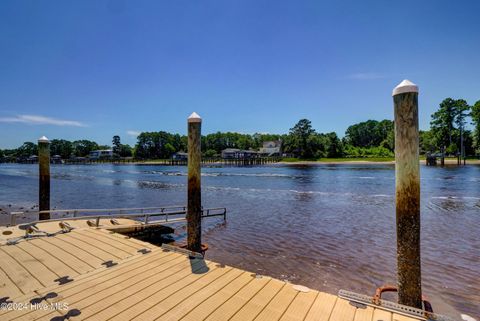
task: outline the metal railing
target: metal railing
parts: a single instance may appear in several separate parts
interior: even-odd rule
[[[79,209],[57,210],[23,213],[25,212],[11,212],[11,226],[16,225],[17,216],[35,214],[35,215],[43,213],[57,216],[62,215],[60,218],[52,218],[48,220],[39,220],[23,224],[21,225],[30,225],[43,222],[56,221],[62,221],[66,219],[71,220],[95,219],[95,226],[100,226],[100,219],[126,218],[128,219],[143,218],[142,223],[147,224],[151,223],[150,218],[153,217],[163,216],[166,218],[161,222],[169,222],[169,216],[187,215],[187,206],[169,206],[167,207],[156,207],[134,208],[100,209]],[[223,216],[224,220],[226,219],[226,208],[222,207],[217,208],[202,208],[202,218],[208,217]],[[174,220],[179,221],[178,217]]]

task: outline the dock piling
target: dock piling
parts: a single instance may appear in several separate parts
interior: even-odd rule
[[[395,149],[396,199],[396,213],[398,294],[399,304],[422,309],[421,271],[420,250],[420,185],[419,162],[419,140],[418,117],[418,86],[405,79],[393,90],[395,129]]]
[[[187,248],[192,251],[197,252],[201,252],[201,217],[202,213],[201,200],[201,124],[202,120],[200,116],[194,112],[188,117],[188,191],[187,214]]]
[[[39,211],[50,211],[50,142],[47,137],[43,136],[38,140],[38,147],[39,169]],[[39,220],[46,220],[50,219],[50,213],[39,213]]]

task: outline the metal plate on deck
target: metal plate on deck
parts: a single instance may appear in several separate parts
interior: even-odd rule
[[[422,320],[450,321],[454,320],[445,316],[432,313],[419,309],[399,304],[394,302],[388,301],[381,299],[379,305],[373,304],[373,297],[344,290],[340,290],[338,294],[339,297],[350,301],[359,303],[378,308],[381,308],[387,311],[393,312],[411,317],[419,318],[417,319]]]

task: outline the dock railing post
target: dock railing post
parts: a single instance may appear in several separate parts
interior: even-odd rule
[[[201,215],[202,211],[201,202],[201,124],[202,120],[200,116],[194,112],[188,117],[188,191],[187,214],[187,248],[192,251],[201,252]]]
[[[50,211],[50,142],[47,137],[43,136],[38,140],[38,148],[39,170],[39,209],[40,213],[39,216],[39,220],[46,220],[50,219],[50,213],[41,213],[41,211]]]
[[[418,308],[422,308],[421,272],[420,247],[420,185],[419,162],[419,140],[418,117],[418,86],[405,79],[394,89],[392,94],[394,102],[395,152],[396,198],[397,257],[398,299],[400,304]]]

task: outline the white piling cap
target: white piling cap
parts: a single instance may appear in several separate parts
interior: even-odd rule
[[[49,143],[49,139],[45,136],[43,136],[38,139],[38,143]]]
[[[201,122],[202,120],[202,118],[195,112],[193,112],[188,118],[188,122],[191,123]]]
[[[419,91],[418,86],[410,81],[406,79],[405,79],[393,89],[392,96],[393,96],[404,93],[409,93],[413,92],[418,93]]]

